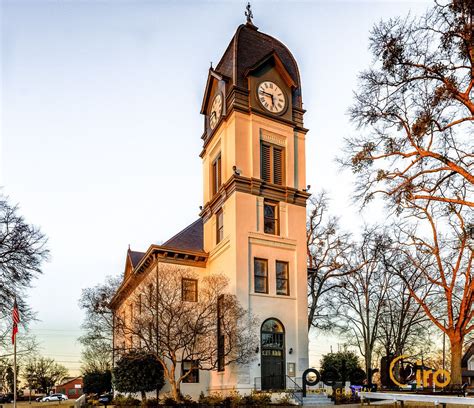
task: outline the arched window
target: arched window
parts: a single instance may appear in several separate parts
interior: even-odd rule
[[[285,331],[283,325],[278,320],[274,319],[267,319],[262,325],[261,332],[261,336],[262,356],[283,356],[284,344],[284,337]]]
[[[285,388],[285,330],[283,324],[275,318],[269,318],[261,325],[261,379],[262,389],[271,390],[269,389],[280,390]]]

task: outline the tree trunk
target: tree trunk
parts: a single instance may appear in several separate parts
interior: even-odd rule
[[[180,391],[179,386],[175,380],[174,380],[171,382],[170,383],[172,391],[172,396],[175,401],[178,402],[180,401]]]
[[[451,384],[459,385],[462,384],[462,379],[461,364],[462,356],[463,338],[459,336],[455,336],[450,338],[451,348]]]
[[[366,374],[367,382],[370,387],[371,384],[372,386],[371,364],[372,366],[371,356],[369,356],[365,358]]]
[[[175,375],[176,369],[176,364],[174,361],[169,371],[169,375],[167,375],[170,385],[172,394],[172,398],[177,402],[179,402],[181,398],[179,397],[181,396],[180,391],[180,383],[176,381]]]

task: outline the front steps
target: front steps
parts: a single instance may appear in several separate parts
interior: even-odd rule
[[[307,407],[314,406],[319,406],[334,405],[333,401],[326,395],[324,394],[307,394],[307,396],[303,398],[301,394],[297,395],[302,399],[303,403],[302,405]]]

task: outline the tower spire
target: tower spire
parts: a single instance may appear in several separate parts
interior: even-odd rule
[[[248,2],[245,13],[244,13],[247,19],[247,24],[253,26],[254,26],[253,21],[252,23],[253,16],[252,9],[251,11],[251,6],[250,2]]]

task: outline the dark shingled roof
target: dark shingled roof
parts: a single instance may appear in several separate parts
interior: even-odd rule
[[[201,218],[200,218],[194,222],[178,233],[163,244],[162,246],[177,249],[204,252],[203,245],[203,222]]]
[[[132,265],[134,268],[139,263],[145,254],[146,253],[135,251],[129,250],[129,253]]]
[[[216,71],[230,78],[229,87],[234,85],[248,89],[247,79],[244,75],[248,69],[252,68],[258,63],[273,52],[277,54],[288,72],[298,87],[293,93],[293,104],[300,108],[302,107],[301,94],[300,77],[297,64],[293,56],[286,46],[278,40],[266,34],[259,32],[254,25],[246,24],[242,24],[238,28],[223,56],[216,67]]]

